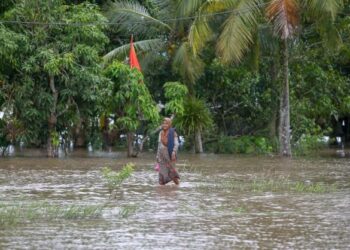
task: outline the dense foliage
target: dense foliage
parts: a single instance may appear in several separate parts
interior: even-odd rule
[[[291,143],[298,153],[319,147],[320,138],[325,135],[350,139],[350,39],[349,0],[338,0],[322,6],[322,1],[275,1],[294,3],[301,7],[298,13],[290,13],[291,30],[287,37],[280,29],[281,20],[273,14],[281,7],[277,4],[265,9],[270,1],[206,1],[154,0],[124,1],[4,0],[0,5],[0,146],[3,151],[9,144],[23,144],[29,147],[46,147],[50,156],[56,155],[59,144],[73,141],[75,146],[115,146],[125,134],[130,134],[129,140],[138,140],[138,134],[146,136],[157,127],[162,115],[175,115],[175,124],[187,143],[195,145],[195,150],[201,153],[205,149],[220,153],[268,153],[278,150],[280,129],[281,108],[280,101],[287,82],[289,86]],[[126,62],[131,33],[135,38],[135,46],[141,63],[142,73],[130,69]],[[156,103],[165,103],[164,109],[157,107]],[[297,10],[291,5],[290,12]]]

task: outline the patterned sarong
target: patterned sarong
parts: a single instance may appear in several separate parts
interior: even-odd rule
[[[174,180],[176,178],[180,179],[179,175],[176,170],[175,167],[175,162],[171,160],[169,155],[168,148],[160,143],[161,144],[159,150],[158,154],[160,170],[159,168],[159,184],[164,185],[169,182]]]

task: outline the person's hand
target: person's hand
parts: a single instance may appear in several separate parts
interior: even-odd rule
[[[172,152],[171,159],[172,161],[176,161],[176,153],[174,152]]]

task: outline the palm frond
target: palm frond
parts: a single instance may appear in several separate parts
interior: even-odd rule
[[[204,64],[202,60],[197,56],[194,55],[191,50],[188,42],[183,42],[182,44],[177,51],[174,58],[173,65],[174,71],[175,71],[179,72],[182,77],[187,81],[190,83],[194,84],[199,77],[200,77],[203,72],[204,68]]]
[[[141,58],[140,59],[141,67],[143,72],[149,71],[149,69],[151,69],[155,67],[155,63],[156,65],[156,67],[159,68],[159,57],[163,57],[162,56],[159,52],[153,52],[148,51],[150,52],[148,53],[143,54]]]
[[[199,9],[202,4],[206,2],[206,0],[178,0],[177,12],[179,17],[186,17],[192,15]]]
[[[230,0],[228,1],[207,1],[200,6],[197,12],[195,19],[190,27],[189,32],[188,39],[191,47],[195,55],[203,48],[206,43],[213,35],[213,31],[210,27],[209,23],[216,13],[226,10],[233,7],[237,2],[237,0]]]
[[[342,0],[305,0],[307,1],[302,1],[305,8],[312,13],[312,15],[316,17],[320,17],[320,15],[329,14],[332,20],[334,20],[337,14],[344,6],[344,1]]]
[[[224,26],[219,38],[217,45],[217,50],[218,54],[223,62],[228,63],[233,61],[235,62],[239,62],[243,56],[245,51],[249,48],[253,41],[253,33],[256,28],[257,24],[257,18],[260,13],[259,6],[263,4],[261,0],[241,0],[236,8],[236,12],[232,12],[224,24]]]
[[[120,1],[120,2],[112,2],[107,13],[108,18],[113,22],[115,22],[121,25],[125,25],[129,26],[131,24],[134,26],[140,26],[144,27],[146,25],[154,24],[171,30],[171,27],[167,24],[158,19],[151,16],[146,8],[142,5],[137,2]]]
[[[159,51],[162,48],[164,48],[165,44],[163,40],[159,39],[149,39],[151,40],[146,40],[135,42],[134,43],[135,50],[139,52],[150,52],[155,50]],[[113,50],[108,53],[104,56],[103,57],[104,63],[106,64],[114,59],[125,59],[128,55],[130,48],[130,44],[128,43]]]
[[[208,22],[208,18],[204,17],[196,17],[195,21],[193,23],[190,28],[188,37],[189,43],[192,49],[194,54],[197,55],[202,48],[204,47],[205,43],[209,40],[213,33],[212,29],[210,27]]]
[[[317,30],[323,38],[325,47],[333,49],[337,49],[341,47],[342,43],[342,40],[340,35],[334,24],[334,21],[338,12],[344,7],[344,0],[334,0],[330,1],[322,0],[308,0],[303,2],[302,8],[306,10],[306,14],[313,19],[316,25]]]
[[[266,52],[266,54],[271,54],[269,55],[276,53],[277,49],[278,49],[279,45],[278,39],[274,35],[270,25],[265,25],[267,24],[263,25],[260,25],[258,29],[258,37],[260,46],[262,47],[262,51]]]
[[[321,18],[323,19],[316,21],[316,27],[318,31],[322,38],[324,47],[328,49],[332,49],[336,50],[340,48],[342,46],[343,42],[340,34],[333,22],[329,22],[329,20]]]
[[[273,25],[275,32],[280,38],[285,39],[289,38],[293,34],[297,27],[299,20],[299,15],[298,17],[299,10],[298,6],[295,0],[272,0],[267,7],[266,14],[269,20]]]
[[[166,20],[174,18],[176,18],[177,2],[173,0],[148,0],[153,3],[152,4],[157,10],[157,15],[158,19],[162,20]]]

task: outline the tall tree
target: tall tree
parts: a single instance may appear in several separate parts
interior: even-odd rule
[[[189,36],[189,40],[194,52],[198,53],[213,36],[214,32],[210,25],[214,18],[212,14],[216,12],[225,10],[229,13],[227,17],[222,19],[222,27],[218,37],[217,48],[217,52],[222,61],[229,63],[232,62],[239,62],[246,54],[248,50],[254,43],[254,37],[257,32],[260,23],[264,23],[262,18],[265,11],[268,21],[275,33],[281,41],[281,53],[283,60],[283,66],[282,70],[283,80],[282,90],[280,102],[280,115],[279,132],[280,154],[286,156],[291,156],[290,131],[289,81],[288,52],[288,39],[292,38],[300,23],[299,16],[307,17],[321,27],[326,23],[331,25],[337,13],[343,7],[343,0],[337,0],[332,1],[316,0],[301,1],[295,0],[273,0],[269,1],[255,0],[247,0],[233,1],[227,0],[225,1],[203,1],[201,11],[197,12],[196,19],[190,30]],[[325,35],[329,34],[329,28],[327,32],[321,29]],[[188,8],[190,9],[194,6],[188,3]]]
[[[143,82],[142,74],[136,69],[131,69],[125,64],[118,62],[114,62],[106,68],[105,75],[110,79],[105,86],[104,84],[100,91],[103,96],[102,103],[102,107],[104,107],[104,116],[107,117],[114,116],[115,120],[114,126],[127,135],[128,149],[127,154],[129,158],[135,156],[133,149],[133,144],[135,140],[134,135],[142,122],[148,122],[155,123],[159,121],[159,116],[157,108],[146,86]]]
[[[27,50],[23,50],[19,58],[20,64],[7,88],[7,102],[12,104],[13,113],[26,124],[26,137],[28,142],[32,142],[45,134],[47,138],[47,155],[51,157],[56,155],[53,144],[57,144],[58,133],[67,130],[81,118],[82,107],[93,110],[96,97],[96,88],[103,80],[99,54],[103,49],[108,40],[103,32],[106,20],[99,12],[95,5],[83,4],[71,6],[65,5],[63,1],[43,0],[45,1],[21,0],[5,15],[8,21],[18,21],[8,26],[12,31],[24,35],[28,42]]]
[[[283,77],[283,81],[281,94],[279,124],[279,132],[280,154],[284,156],[291,156],[292,153],[290,139],[291,135],[290,128],[290,117],[289,84],[289,63],[288,40],[294,34],[299,22],[298,19],[298,13],[299,13],[297,5],[294,0],[274,0],[268,5],[267,10],[267,16],[269,20],[273,25],[276,34],[282,41],[281,49],[282,47],[283,68],[282,73]]]
[[[110,20],[121,24],[120,28],[133,33],[145,39],[134,43],[139,52],[154,52],[146,54],[144,62],[157,55],[161,55],[167,58],[169,64],[171,63],[172,73],[178,77],[176,80],[180,80],[189,87],[189,95],[195,98],[194,85],[203,72],[204,64],[200,57],[194,55],[187,39],[187,31],[191,23],[190,17],[193,13],[185,9],[186,1],[178,1],[168,0],[164,1],[154,0],[150,0],[147,5],[150,9],[136,1],[117,1],[113,3],[109,9],[108,15]],[[111,51],[104,57],[106,61],[110,60],[121,55],[125,55],[129,45],[127,44]],[[190,1],[196,7],[202,1]],[[201,137],[197,136],[200,141],[197,145],[202,145]],[[144,67],[146,71],[148,67]],[[169,22],[163,20],[170,20]],[[196,150],[199,152],[203,150]]]

